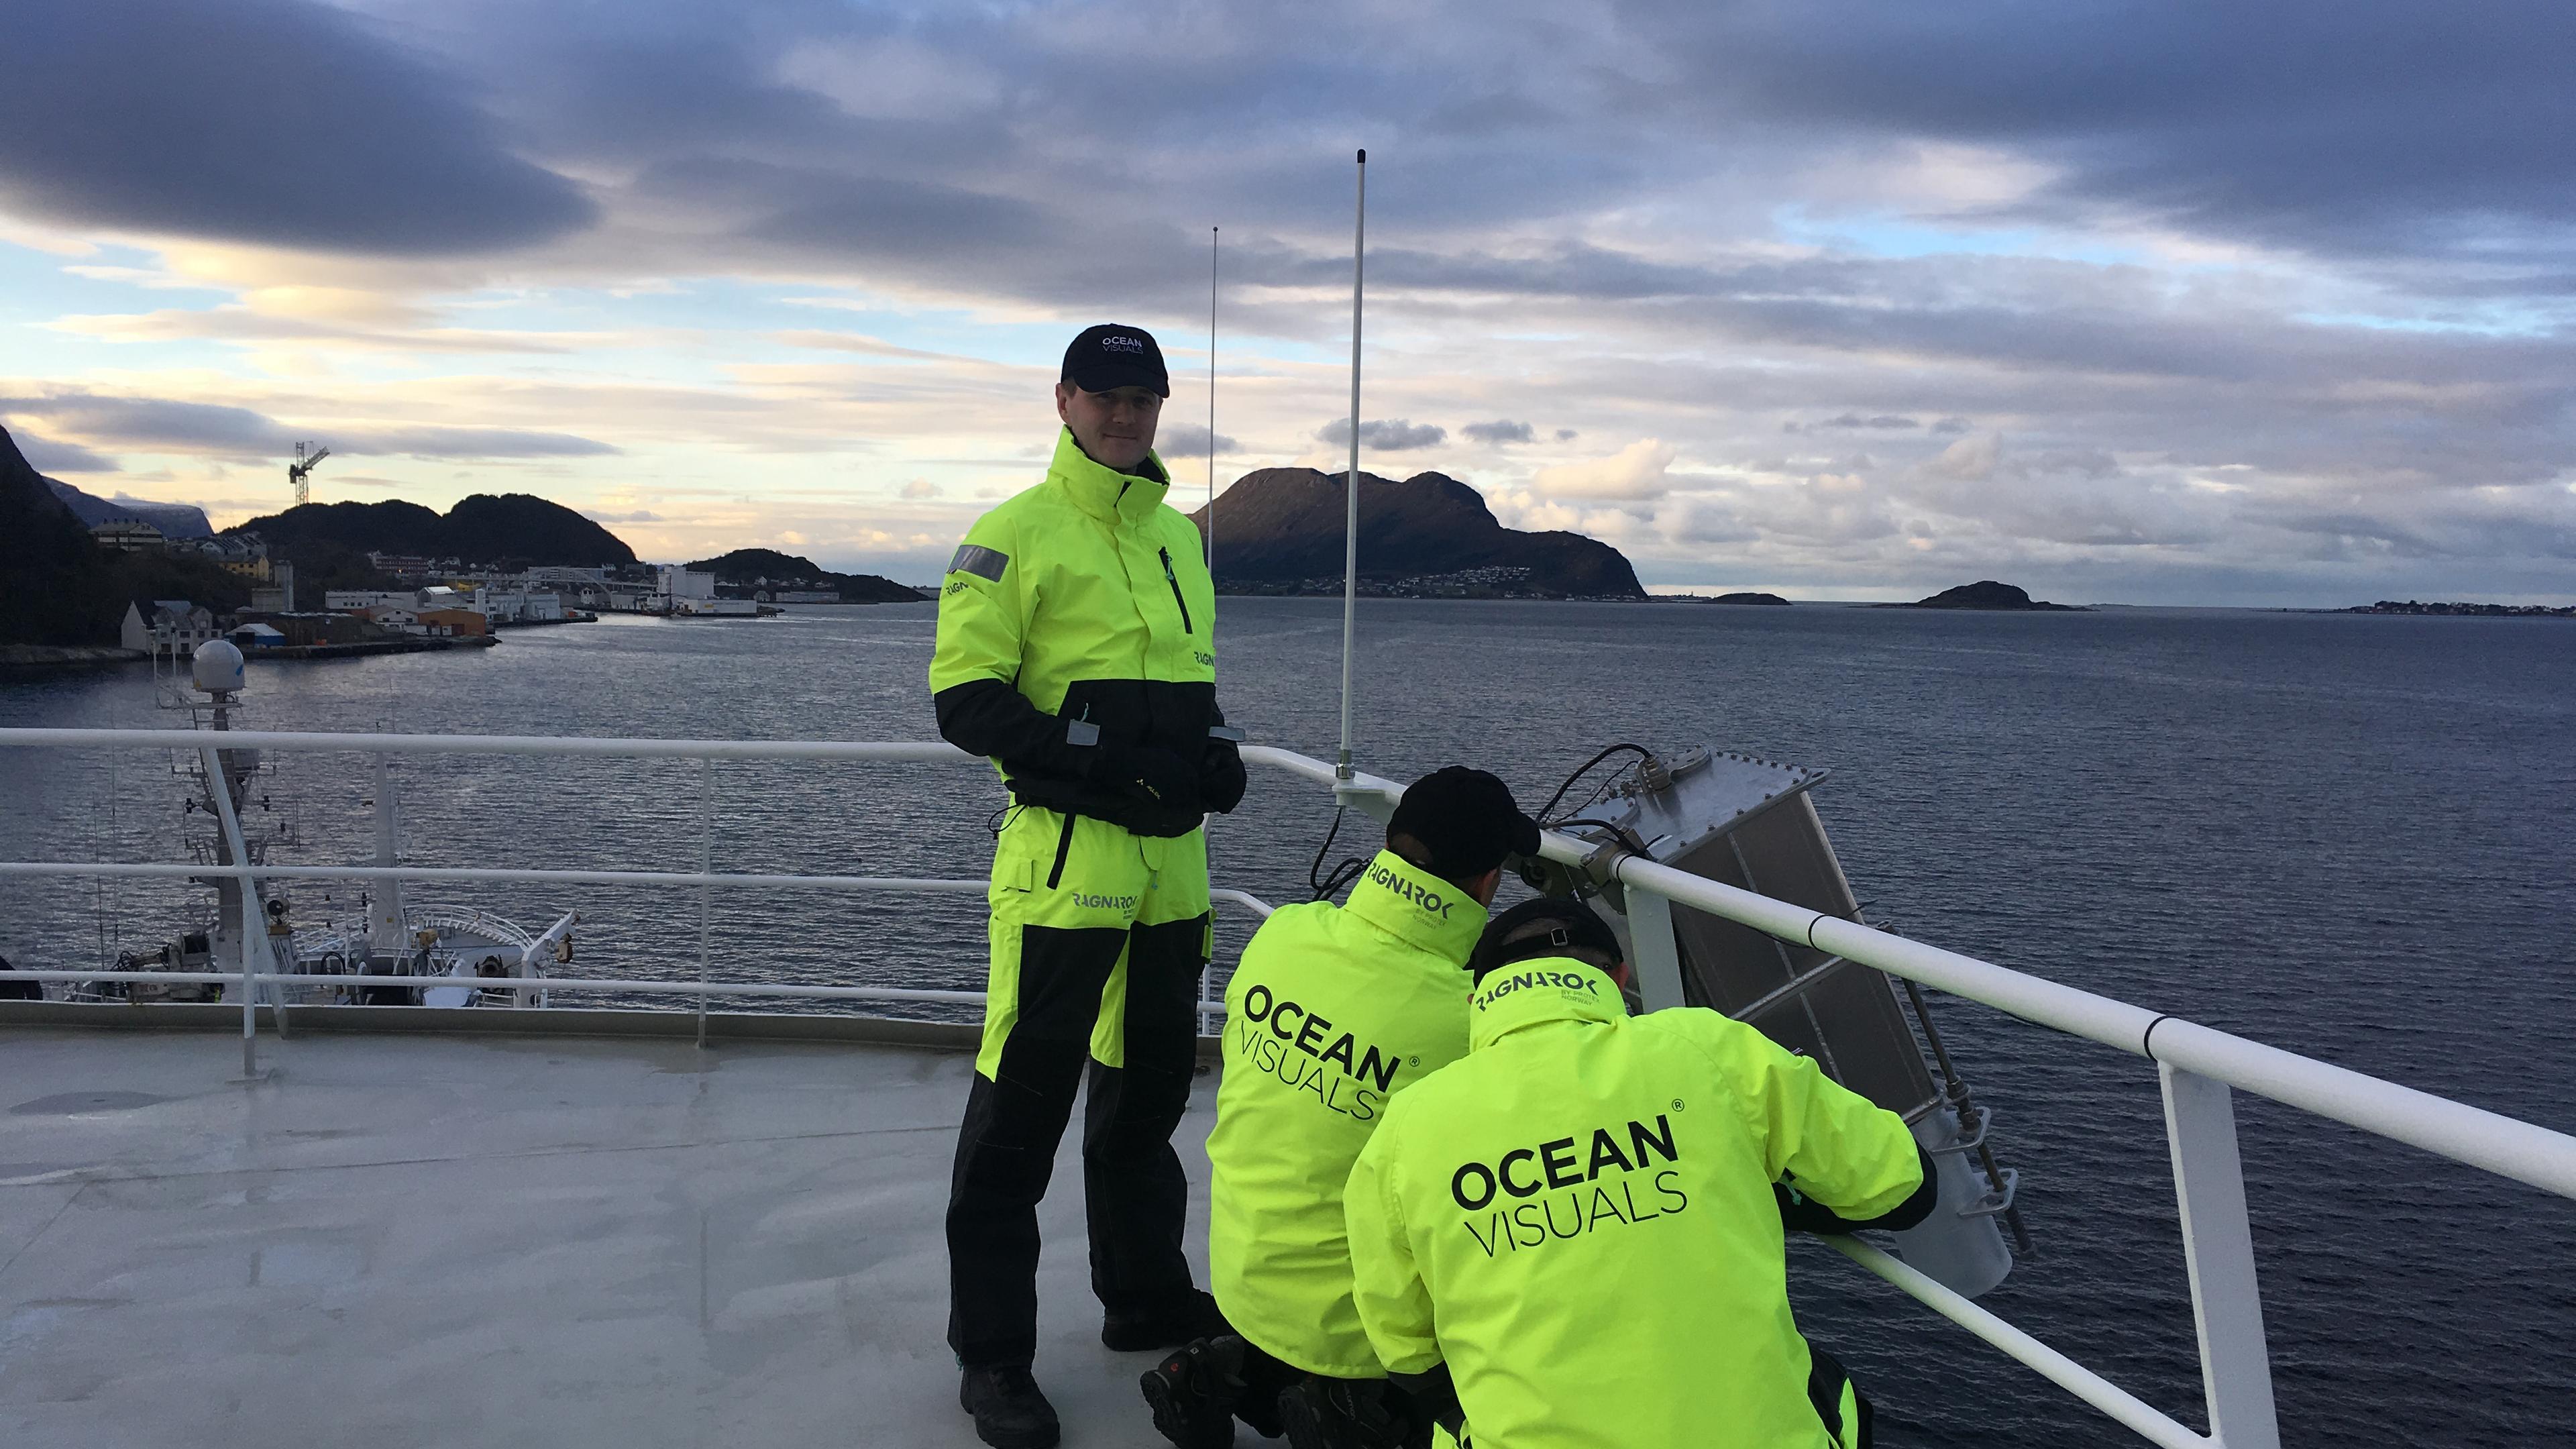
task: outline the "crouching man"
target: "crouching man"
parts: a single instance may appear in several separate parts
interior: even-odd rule
[[[1301,1448],[1334,1440],[1337,1420],[1404,1426],[1411,1422],[1399,1395],[1389,1403],[1384,1372],[1356,1313],[1340,1186],[1393,1099],[1468,1050],[1466,959],[1483,928],[1506,856],[1537,851],[1539,830],[1496,776],[1454,765],[1422,778],[1405,791],[1379,852],[1340,907],[1323,901],[1278,909],[1248,943],[1227,991],[1223,1073],[1208,1150],[1211,1166],[1210,1285],[1232,1334],[1189,1343],[1141,1379],[1158,1431],[1185,1449],[1228,1445],[1235,1415],[1268,1437],[1286,1430]]]
[[[1927,1165],[1900,1118],[1840,1086],[1751,1028],[1707,1009],[1677,1008],[1631,1020],[1620,995],[1627,969],[1609,927],[1579,902],[1529,901],[1494,920],[1474,952],[1468,1055],[1390,1102],[1344,1189],[1357,1314],[1377,1355],[1450,1432],[1471,1431],[1476,1449],[1577,1449],[1688,1444],[1730,1449],[1856,1449],[1870,1442],[1867,1409],[1836,1366],[1801,1337],[1786,1299],[1782,1183],[1793,1189],[1816,1226],[1903,1228],[1921,1220],[1935,1203]]]

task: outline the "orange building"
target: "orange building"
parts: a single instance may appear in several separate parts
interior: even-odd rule
[[[465,608],[418,609],[415,616],[425,633],[461,637],[483,636],[488,632],[488,621],[481,612]]]

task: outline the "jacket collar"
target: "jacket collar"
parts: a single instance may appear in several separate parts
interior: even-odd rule
[[[1048,479],[1060,485],[1083,511],[1114,526],[1122,521],[1133,526],[1151,517],[1169,490],[1169,476],[1158,458],[1150,452],[1135,474],[1122,473],[1102,465],[1082,451],[1068,428],[1060,427],[1058,443],[1049,468]]]
[[[1486,922],[1487,909],[1460,887],[1432,875],[1390,851],[1381,850],[1354,885],[1344,910],[1410,944],[1463,967]]]
[[[1628,1012],[1618,987],[1604,971],[1572,958],[1535,958],[1491,971],[1476,988],[1471,998],[1470,1051],[1481,1050],[1510,1033],[1534,1026],[1569,1021],[1604,1023],[1622,1020]]]

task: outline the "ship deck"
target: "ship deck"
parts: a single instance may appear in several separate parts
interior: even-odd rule
[[[212,1033],[0,1027],[0,1443],[57,1446],[423,1446],[976,1445],[946,1343],[942,1207],[971,1061],[957,1053],[868,1044],[516,1037],[307,1032],[262,1046],[267,1078],[241,1082],[239,1039]],[[1064,1418],[1067,1446],[1156,1443],[1133,1381],[1152,1356],[1104,1350],[1088,1285],[1075,1143],[1070,1132],[1045,1209],[1038,1375]],[[1214,1093],[1203,1079],[1179,1138],[1194,1188],[1191,1252],[1204,1273],[1204,1149]]]

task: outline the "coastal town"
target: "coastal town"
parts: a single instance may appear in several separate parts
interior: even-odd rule
[[[272,556],[258,534],[229,534],[197,539],[164,539],[148,524],[120,520],[91,530],[102,547],[130,551],[156,549],[202,558],[251,582],[248,607],[223,611],[186,599],[135,599],[126,606],[117,647],[129,656],[184,655],[209,639],[227,638],[249,658],[319,658],[493,645],[500,630],[596,621],[603,612],[683,619],[737,619],[779,614],[786,604],[839,603],[842,595],[801,578],[726,580],[713,572],[677,565],[540,566],[509,570],[417,556],[369,553],[365,563],[394,587],[326,590],[299,599],[295,564]]]

